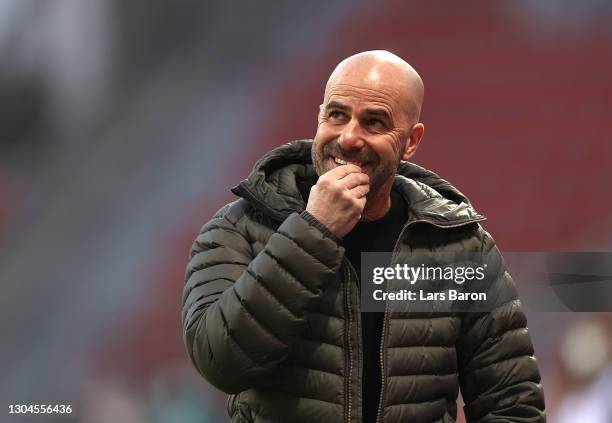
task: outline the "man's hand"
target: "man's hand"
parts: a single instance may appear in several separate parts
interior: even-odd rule
[[[316,185],[311,188],[310,194],[306,210],[320,222],[326,226],[337,237],[341,238],[351,231],[360,219],[366,202],[365,196],[369,191],[369,176],[361,172],[361,168],[352,164],[347,164],[335,168],[320,176]]]

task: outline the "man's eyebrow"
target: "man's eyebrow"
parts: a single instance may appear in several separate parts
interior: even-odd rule
[[[336,109],[344,111],[348,111],[350,108],[350,107],[346,105],[336,101],[331,101],[326,105],[325,109],[328,110],[332,109]]]
[[[372,116],[376,116],[388,119],[391,119],[391,117],[387,111],[387,110],[379,108],[369,108],[364,111],[369,115]]]

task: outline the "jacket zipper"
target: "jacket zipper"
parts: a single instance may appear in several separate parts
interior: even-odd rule
[[[386,387],[385,379],[386,373],[384,369],[384,350],[386,331],[388,320],[388,302],[385,303],[385,309],[383,317],[381,341],[380,344],[380,354],[381,376],[381,386],[376,423],[382,423],[382,418],[383,404],[385,385]],[[471,219],[460,223],[445,225],[438,224],[428,220],[416,220],[407,222],[402,229],[394,246],[392,254],[396,254],[399,249],[399,245],[403,237],[406,230],[412,225],[416,223],[427,223],[440,228],[451,228],[458,227],[473,223],[479,222],[485,220],[483,216],[482,218]]]
[[[345,334],[347,342],[348,358],[347,365],[345,368],[345,374],[349,374],[345,381],[345,400],[347,405],[346,412],[346,422],[350,423],[351,419],[352,402],[351,393],[352,367],[352,347],[351,338],[352,314],[350,292],[350,286],[351,280],[350,273],[350,269],[346,263],[347,260],[345,256],[343,259],[345,261],[344,265],[345,281],[344,287],[346,308],[345,308],[348,318]]]
[[[381,380],[381,385],[377,415],[377,423],[382,421],[383,402],[384,390],[386,385],[385,381],[384,360],[384,349],[385,341],[386,327],[388,319],[388,312],[387,314],[388,302],[385,305],[385,310],[383,315],[382,330],[380,345],[380,358]]]

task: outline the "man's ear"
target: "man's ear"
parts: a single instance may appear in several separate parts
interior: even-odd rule
[[[406,143],[405,151],[402,157],[402,161],[408,161],[414,154],[423,136],[424,132],[424,125],[421,123],[416,123],[412,128],[411,133]]]

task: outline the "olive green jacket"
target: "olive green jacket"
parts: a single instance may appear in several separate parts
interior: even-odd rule
[[[284,423],[295,422],[332,423],[361,421],[362,343],[360,333],[360,302],[356,275],[337,240],[304,210],[299,184],[316,181],[310,158],[311,140],[288,143],[260,158],[250,176],[231,191],[242,198],[222,208],[203,228],[193,244],[185,277],[182,316],[186,349],[195,367],[212,385],[229,394],[227,408],[233,422]],[[494,312],[444,313],[385,312],[381,352],[382,384],[379,412],[379,422],[455,422],[457,411],[456,401],[460,388],[465,404],[464,412],[469,422],[545,422],[544,399],[538,370],[521,303],[494,241],[478,222],[484,220],[459,191],[435,174],[413,164],[401,162],[394,183],[406,200],[409,216],[395,248],[399,253],[459,251],[480,254],[489,264],[489,282],[497,287]]]

